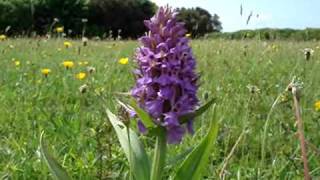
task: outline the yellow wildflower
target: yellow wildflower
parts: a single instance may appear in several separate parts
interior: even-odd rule
[[[66,69],[69,69],[73,67],[74,66],[74,62],[72,61],[65,61],[64,60],[63,65]]]
[[[278,52],[279,48],[279,46],[275,44],[272,44],[271,49],[276,52]]]
[[[50,69],[46,68],[45,68],[41,70],[41,73],[45,76],[47,77],[48,75],[51,71]]]
[[[66,48],[70,48],[72,45],[72,43],[68,41],[66,41],[65,40],[64,45]]]
[[[189,33],[184,36],[188,37],[191,37],[191,33]]]
[[[79,63],[78,61],[78,65],[82,66],[83,64],[84,63],[80,61]]]
[[[80,80],[82,80],[86,77],[86,73],[82,72],[81,72],[77,74],[76,73],[76,78]]]
[[[314,104],[315,108],[316,111],[320,111],[320,100],[318,101]]]
[[[84,65],[88,65],[90,63],[88,61],[84,61],[83,63]]]
[[[1,34],[0,37],[0,41],[3,41],[7,39],[7,36],[3,34]]]
[[[64,27],[58,27],[54,30],[58,33],[60,33],[64,32]]]
[[[20,61],[17,60],[15,61],[14,62],[16,66],[20,66]]]
[[[121,60],[120,58],[118,62],[123,65],[128,64],[129,59],[127,58],[121,58]]]

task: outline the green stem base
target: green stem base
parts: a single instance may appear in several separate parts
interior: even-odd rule
[[[156,143],[154,153],[152,168],[151,175],[151,180],[161,180],[162,178],[163,172],[164,166],[165,168],[166,156],[166,136],[165,129],[161,129],[156,139]]]

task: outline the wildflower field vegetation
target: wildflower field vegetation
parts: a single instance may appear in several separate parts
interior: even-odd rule
[[[106,108],[120,113],[116,97],[121,98],[120,94],[130,91],[135,83],[132,72],[137,66],[133,56],[138,45],[136,41],[89,41],[86,47],[81,41],[60,39],[16,39],[0,36],[0,179],[49,179],[51,175],[40,154],[39,143],[40,133],[44,131],[47,144],[52,154],[74,179],[123,179],[128,176],[128,164],[106,115]],[[219,134],[202,179],[216,179],[220,178],[233,179],[286,179],[303,178],[303,166],[301,158],[299,141],[296,134],[297,130],[291,93],[285,90],[295,76],[301,87],[300,94],[302,115],[307,143],[309,168],[311,177],[320,178],[320,132],[320,79],[320,42],[315,42],[240,40],[235,41],[203,39],[205,40],[190,40],[197,63],[197,70],[200,74],[198,95],[201,105],[214,97],[217,108],[208,110],[205,114],[194,121],[195,136],[186,135],[180,145],[168,145],[167,167],[180,160],[176,155],[188,152],[206,134],[209,122],[214,116],[219,122]],[[310,58],[305,60],[304,48],[312,48],[313,52]],[[153,145],[153,139],[142,136],[143,142],[149,147]],[[174,167],[165,169],[165,174],[175,170]]]

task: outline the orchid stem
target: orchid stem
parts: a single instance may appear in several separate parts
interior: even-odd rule
[[[156,139],[156,143],[154,153],[153,163],[151,173],[151,180],[161,180],[162,178],[163,172],[164,166],[165,168],[166,154],[166,136],[164,128],[163,130],[162,128],[160,132],[157,136]]]

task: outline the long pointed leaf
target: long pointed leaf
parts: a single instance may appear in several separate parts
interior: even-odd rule
[[[128,136],[128,130],[126,126],[112,113],[107,109],[106,111],[107,111],[108,118],[112,125],[116,133],[121,146],[126,156],[129,161],[131,170],[136,180],[148,180],[150,176],[150,162],[146,152],[141,143],[136,133],[134,133],[129,127],[129,139]],[[130,137],[130,142],[129,140]]]
[[[190,113],[188,113],[179,117],[179,120],[181,124],[185,123],[191,119],[192,119],[199,116],[205,112],[215,101],[215,99],[211,99],[209,102],[199,108],[194,112]]]
[[[173,166],[177,164],[179,162],[183,160],[186,156],[192,152],[194,148],[192,147],[191,147],[187,149],[181,153],[172,158],[168,160],[167,165],[168,166]]]
[[[177,172],[174,178],[174,180],[183,180],[187,179],[192,180],[200,180],[201,178],[202,172],[208,164],[208,160],[212,149],[213,148],[218,131],[218,124],[216,120],[214,119],[210,124],[209,132],[208,133],[201,142],[187,157],[182,163]]]
[[[153,123],[152,119],[149,114],[142,109],[138,107],[138,106],[134,100],[133,102],[132,100],[131,105],[134,109],[141,120],[147,129],[148,128],[154,127],[154,123]]]
[[[44,141],[44,132],[42,132],[40,138],[40,150],[43,157],[44,158],[47,165],[49,167],[50,171],[57,180],[66,180],[71,179],[67,173],[63,168],[51,155],[48,150],[46,145]]]

